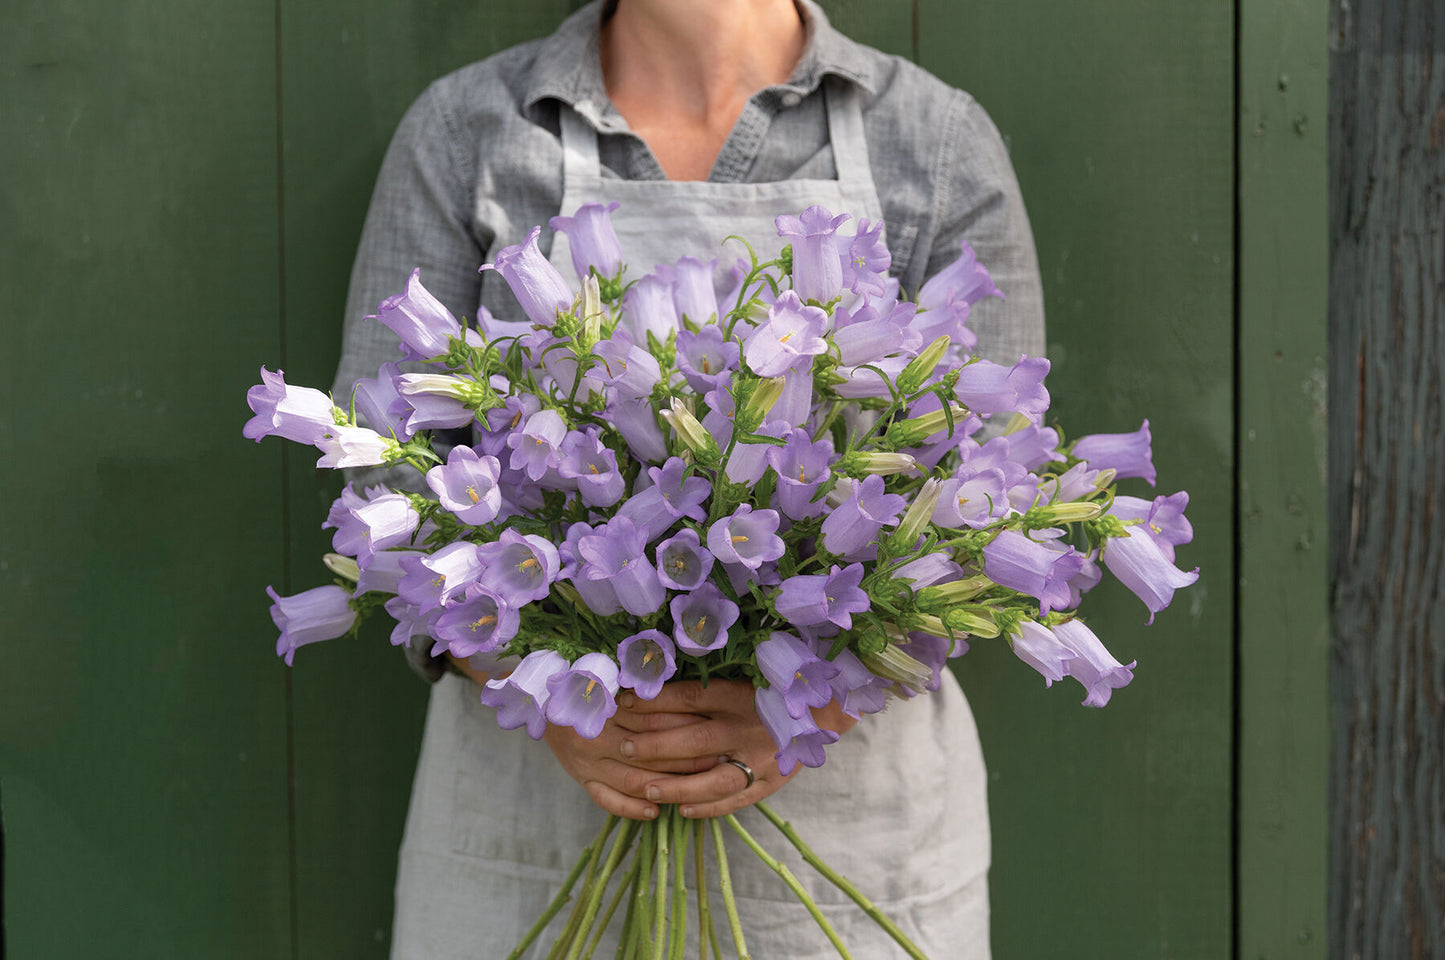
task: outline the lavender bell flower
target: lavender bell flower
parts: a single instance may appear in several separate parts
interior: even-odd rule
[[[262,384],[249,388],[246,401],[255,415],[243,426],[243,436],[257,442],[266,436],[275,436],[305,444],[316,444],[336,427],[332,401],[326,394],[311,388],[292,386],[285,383],[282,371],[270,372],[263,365],[261,372]]]
[[[834,700],[838,702],[844,714],[858,720],[862,715],[880,712],[886,705],[887,682],[867,669],[852,651],[844,648],[832,662],[839,668],[839,673],[830,680]]]
[[[793,368],[811,365],[811,357],[827,352],[828,346],[825,336],[828,322],[827,314],[820,307],[804,305],[795,292],[785,291],[770,310],[768,320],[754,329],[746,342],[743,354],[747,367],[760,377],[775,377]]]
[[[359,504],[353,510],[353,516],[364,528],[361,547],[355,555],[360,563],[369,562],[375,553],[409,541],[418,528],[420,517],[407,496],[399,494],[383,494]]]
[[[636,458],[644,463],[660,464],[668,458],[668,451],[666,437],[657,422],[657,415],[649,399],[634,400],[615,400],[609,403],[606,410],[602,414],[621,435]]]
[[[1061,462],[1066,458],[1057,450],[1059,439],[1057,431],[1052,428],[1041,427],[1036,424],[1030,424],[1023,428],[1007,435],[1009,458],[1030,471],[1048,462]]]
[[[275,652],[291,666],[296,648],[310,643],[338,638],[348,632],[355,622],[356,612],[350,607],[348,592],[340,586],[330,585],[314,588],[289,597],[280,597],[269,584],[265,590],[274,602],[269,609],[273,622],[280,631]]]
[[[1049,686],[1067,676],[1069,665],[1075,655],[1072,649],[1064,645],[1051,630],[1035,622],[1026,620],[1020,623],[1017,632],[1011,633],[1009,637],[1013,651],[1018,658],[1039,672]]]
[[[386,550],[374,554],[368,562],[360,565],[360,576],[352,596],[359,596],[368,592],[375,592],[391,594],[397,593],[400,580],[404,573],[401,562],[404,557],[419,557],[423,555],[421,551],[405,550]]]
[[[786,776],[800,764],[814,768],[822,766],[826,759],[825,748],[838,740],[839,736],[836,732],[819,728],[811,716],[794,717],[789,713],[783,694],[771,688],[759,688],[755,694],[755,708],[760,720],[779,749],[775,755],[780,772]]]
[[[618,645],[617,658],[620,665],[620,684],[634,691],[637,696],[645,700],[655,699],[665,683],[676,673],[675,648],[671,639],[657,630],[645,630],[626,638]]]
[[[678,317],[699,325],[714,324],[719,313],[713,279],[718,260],[703,261],[689,256],[679,259],[674,265],[660,267],[659,272],[670,281],[673,293],[673,301]]]
[[[1075,442],[1071,450],[1073,456],[1088,462],[1091,467],[1098,469],[1114,469],[1119,479],[1137,477],[1144,478],[1152,487],[1156,482],[1156,472],[1152,460],[1151,437],[1149,421],[1145,418],[1140,429],[1132,433],[1108,434],[1094,434],[1081,437]]]
[[[792,244],[792,263],[793,289],[802,300],[811,300],[824,305],[837,297],[841,291],[843,281],[838,228],[851,217],[846,214],[834,216],[822,206],[812,206],[798,216],[780,215],[774,220],[779,236]],[[776,374],[761,374],[768,377]]]
[[[739,366],[740,348],[734,340],[724,340],[721,329],[714,325],[707,325],[695,333],[687,330],[679,330],[677,337],[677,368],[683,374],[695,393],[704,394],[719,388],[723,379]]]
[[[1114,689],[1122,688],[1132,681],[1136,661],[1124,665],[1114,658],[1095,634],[1081,621],[1074,619],[1054,626],[1052,630],[1057,639],[1075,655],[1067,671],[1084,686],[1087,695],[1081,705],[1103,707],[1108,703]]]
[[[402,374],[397,364],[389,362],[382,365],[376,378],[358,379],[354,385],[352,398],[359,422],[376,430],[383,435],[390,434],[403,443],[412,438],[413,432],[407,425],[412,413],[412,406],[397,391],[396,378]]]
[[[367,318],[378,320],[396,334],[401,341],[405,359],[418,361],[431,359],[446,354],[450,348],[449,338],[462,338],[462,327],[441,302],[420,283],[418,267],[410,275],[405,293],[388,298],[379,305],[377,315]]]
[[[317,467],[337,469],[380,465],[387,462],[400,449],[396,441],[386,438],[367,428],[337,425],[332,427],[325,436],[315,442],[315,446],[324,454],[317,462]]]
[[[1009,513],[1010,503],[1006,496],[1005,475],[1001,469],[988,469],[970,473],[965,477],[956,477],[943,481],[939,499],[932,516],[933,523],[946,528],[957,528],[966,525],[976,530]]]
[[[647,344],[647,333],[651,332],[659,341],[665,343],[670,333],[678,330],[680,326],[674,303],[672,284],[662,275],[656,273],[646,275],[630,286],[622,304],[622,324],[638,344]]]
[[[847,499],[823,520],[821,528],[824,549],[835,555],[848,558],[864,553],[883,527],[895,525],[906,504],[905,498],[899,495],[885,493],[883,478],[877,474],[868,476],[860,483],[855,483]]]
[[[534,226],[521,244],[506,247],[497,253],[494,263],[482,265],[481,271],[495,270],[503,276],[528,318],[536,325],[550,328],[555,322],[558,313],[570,309],[575,297],[563,277],[541,253],[538,244],[541,226]]]
[[[481,702],[498,710],[497,721],[500,727],[509,730],[525,725],[528,735],[534,740],[540,740],[544,734],[547,720],[545,710],[549,698],[548,679],[568,669],[568,661],[553,650],[538,650],[527,655],[512,673],[505,677],[489,680],[480,693]]]
[[[829,465],[834,453],[831,440],[825,437],[816,442],[812,441],[810,431],[796,427],[787,437],[787,444],[782,447],[768,445],[766,456],[778,477],[774,500],[781,512],[793,520],[801,520],[822,515],[826,506],[821,499],[815,502],[813,498],[821,484],[831,476]]]
[[[588,576],[590,567],[580,552],[580,542],[583,537],[594,535],[593,527],[585,523],[579,522],[571,525],[567,530],[566,540],[559,546],[559,557],[561,561],[558,578],[570,580],[587,608],[600,616],[608,616],[620,612],[622,608],[612,584],[606,578],[594,579]]]
[[[334,550],[345,555],[355,557],[365,548],[368,532],[367,525],[355,516],[355,509],[366,503],[369,498],[356,493],[353,484],[348,483],[329,509],[327,520],[321,525],[323,529],[336,529],[332,542]],[[386,488],[372,488],[379,491]],[[373,490],[367,490],[369,496]]]
[[[686,517],[700,523],[707,519],[707,514],[702,505],[711,492],[711,484],[701,476],[685,477],[686,465],[680,458],[671,457],[660,467],[649,467],[647,474],[653,485],[632,496],[618,511],[617,516],[625,516],[639,527],[647,527],[653,535],[660,535],[679,518]]]
[[[679,648],[692,655],[700,655],[726,646],[729,629],[739,618],[738,606],[723,596],[716,586],[709,582],[691,592],[677,595],[670,601],[669,610],[674,626],[673,636]]]
[[[657,571],[660,581],[668,588],[681,591],[689,591],[695,589],[705,582],[712,569],[714,557],[708,550],[702,547],[698,533],[690,527],[685,527],[674,536],[658,544],[656,548]]]
[[[1181,512],[1187,503],[1187,493],[1181,492],[1170,497],[1157,497],[1144,513],[1137,498],[1118,497],[1109,513],[1126,521],[1140,521],[1128,527],[1128,536],[1111,538],[1103,550],[1103,561],[1110,571],[1129,589],[1144,602],[1150,613],[1148,622],[1152,623],[1155,614],[1169,605],[1176,589],[1193,584],[1198,578],[1198,567],[1188,573],[1181,570],[1173,563],[1174,547],[1192,539],[1192,529]]]
[[[661,380],[661,370],[655,357],[626,339],[625,333],[620,333],[615,338],[599,341],[592,350],[603,362],[589,370],[589,376],[598,378],[609,390],[608,399],[638,400],[649,397],[653,389]]]
[[[709,549],[715,558],[727,564],[739,564],[753,571],[766,561],[778,560],[786,549],[783,541],[776,533],[780,523],[780,515],[772,509],[754,510],[750,504],[745,503],[738,506],[730,516],[718,520],[709,527],[707,541]]]
[[[767,453],[775,447],[770,445],[739,442],[726,461],[724,474],[729,481],[750,486],[757,484],[765,474],[768,466]],[[775,419],[761,425],[753,432],[758,435],[779,438],[787,436],[793,428],[793,424],[785,420]]]
[[[883,240],[884,220],[872,221],[860,218],[854,239],[849,243],[841,258],[842,274],[841,283],[855,294],[878,296],[883,294],[887,285],[887,276],[891,263],[891,254]]]
[[[1020,532],[1005,530],[984,547],[984,574],[1000,585],[1034,597],[1039,601],[1041,614],[1045,615],[1054,609],[1065,609],[1070,600],[1069,581],[1083,568],[1084,558],[1073,549],[1061,553],[1035,542]]]
[[[583,738],[594,739],[600,734],[606,722],[617,710],[615,698],[619,688],[619,667],[611,657],[602,653],[588,653],[580,657],[569,668],[553,674],[547,679],[548,697],[545,708],[546,719],[553,724],[571,727]]]
[[[1010,367],[980,359],[961,368],[954,395],[973,413],[983,416],[1007,412],[1019,412],[1036,423],[1048,409],[1051,397],[1042,383],[1050,368],[1050,362],[1044,357],[1024,358]]]
[[[519,610],[502,597],[480,584],[474,583],[466,587],[461,603],[448,605],[438,618],[434,628],[437,641],[431,652],[434,657],[446,649],[455,656],[464,658],[493,651],[516,635],[520,622]]]
[[[621,205],[615,201],[608,204],[594,203],[583,204],[572,217],[553,216],[548,223],[553,230],[564,234],[567,238],[571,260],[579,280],[585,280],[593,268],[601,279],[616,279],[622,268],[620,244],[610,219],[610,213]]]
[[[557,453],[566,433],[566,427],[561,417],[555,410],[543,409],[529,417],[521,430],[513,432],[507,439],[507,445],[512,451],[508,466],[514,470],[525,471],[531,481],[538,481],[555,463]]]
[[[501,533],[497,541],[476,546],[477,556],[484,568],[478,579],[484,585],[512,604],[519,606],[529,601],[541,600],[548,595],[552,583],[557,579],[560,561],[556,547],[544,537],[519,533],[509,527]]]
[[[757,644],[755,655],[756,664],[773,689],[783,695],[785,708],[791,717],[798,718],[807,715],[809,707],[824,707],[834,698],[830,682],[839,672],[839,668],[831,662],[818,657],[805,642],[787,633],[772,632],[767,640]]]
[[[992,296],[1004,299],[1003,295],[993,283],[988,272],[977,260],[975,252],[966,241],[960,241],[960,257],[926,282],[920,290],[917,301],[922,310],[940,309],[950,304],[962,302],[971,306],[987,297]]]
[[[833,565],[827,575],[797,575],[784,580],[775,599],[775,606],[779,614],[796,626],[810,626],[830,622],[844,630],[852,629],[852,614],[865,612],[872,607],[867,593],[858,587],[865,572],[861,563],[855,563],[843,568]]]
[[[593,580],[608,579],[623,609],[635,616],[645,616],[661,608],[667,594],[646,555],[647,527],[637,527],[628,517],[618,515],[593,533],[579,538],[577,551],[589,566],[585,576]]]
[[[423,555],[415,568],[406,560],[402,560],[403,577],[399,584],[398,595],[425,610],[444,604],[482,576],[484,565],[479,546],[467,541],[456,541],[430,554]]]
[[[444,508],[464,523],[474,526],[490,523],[500,513],[502,498],[498,482],[501,468],[496,456],[480,456],[470,447],[458,445],[449,452],[446,465],[433,467],[426,473],[426,481]]]
[[[616,454],[602,443],[597,427],[588,427],[585,433],[574,431],[568,434],[561,446],[561,457],[557,467],[558,474],[565,479],[575,480],[579,494],[584,503],[593,507],[608,507],[618,502],[625,491],[625,479],[618,468]]]
[[[869,301],[849,311],[840,307],[834,312],[835,330],[831,339],[839,351],[840,363],[849,367],[876,362],[886,357],[898,355],[914,356],[924,344],[922,334],[910,324],[916,312],[916,304],[904,302],[892,304],[886,314],[880,314],[873,302]]]

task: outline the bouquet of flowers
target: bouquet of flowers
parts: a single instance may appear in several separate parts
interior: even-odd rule
[[[1085,705],[1102,706],[1133,677],[1077,615],[1082,597],[1108,569],[1156,613],[1198,575],[1174,566],[1174,548],[1192,539],[1184,492],[1147,500],[1115,494],[1118,478],[1155,480],[1147,419],[1136,433],[1086,435],[1066,444],[1046,419],[1045,358],[1000,365],[971,355],[970,307],[998,291],[969,248],[908,301],[900,297],[879,223],[850,221],[818,207],[776,220],[783,249],[766,260],[748,246],[722,298],[715,293],[716,264],[685,258],[638,279],[627,279],[606,205],[590,204],[551,225],[566,236],[581,288],[577,292],[539,251],[539,226],[484,267],[503,276],[528,319],[508,322],[483,313],[466,329],[412,276],[404,293],[382,302],[375,319],[396,333],[404,359],[426,364],[422,373],[388,363],[339,402],[262,368],[245,437],[276,435],[320,448],[322,468],[396,466],[424,479],[429,495],[398,484],[346,488],[330,510],[336,583],[272,600],[280,654],[289,665],[298,646],[343,635],[379,605],[394,619],[393,644],[431,637],[433,653],[503,664],[479,693],[503,725],[540,738],[548,722],[596,738],[624,688],[651,700],[669,680],[723,678],[754,683],[757,714],[775,741],[780,772],[822,764],[837,734],[818,726],[811,710],[833,703],[853,719],[937,687],[947,659],[966,652],[968,640],[1002,638],[1050,684],[1072,675],[1086,689]],[[578,861],[560,896],[513,955],[518,957],[582,885],[551,958],[589,956],[619,906],[625,903],[620,957],[681,957],[689,911],[682,883],[689,844],[700,892],[707,888],[704,852],[709,830],[735,952],[747,956],[721,844],[726,825],[780,873],[845,957],[848,952],[796,879],[732,818],[690,825],[666,807],[654,822],[609,821]],[[820,862],[785,822],[757,804],[803,854],[918,958],[923,954],[845,879]],[[699,948],[722,957],[707,895],[698,895]],[[469,427],[472,442],[436,449],[432,431]]]

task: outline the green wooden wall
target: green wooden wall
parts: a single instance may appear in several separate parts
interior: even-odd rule
[[[289,672],[274,661],[264,585],[290,592],[321,582],[322,520],[335,484],[277,442],[243,442],[244,392],[264,361],[300,383],[329,383],[350,259],[380,155],[400,112],[432,77],[551,28],[570,1],[10,0],[0,11],[0,125],[10,173],[0,184],[4,407],[0,444],[7,509],[0,527],[0,607],[9,615],[0,680],[0,804],[5,828],[5,939],[11,957],[384,957],[391,881],[425,695],[383,640],[309,647]],[[1181,557],[1202,579],[1149,628],[1141,604],[1120,589],[1099,597],[1092,621],[1123,659],[1139,658],[1136,682],[1103,711],[1084,710],[1068,684],[1048,691],[1003,648],[979,644],[960,667],[986,742],[994,826],[994,951],[999,958],[1271,958],[1323,956],[1323,572],[1316,570],[1322,503],[1319,364],[1323,352],[1324,80],[1323,5],[1277,0],[1167,4],[1137,0],[1000,4],[973,0],[833,0],[825,5],[840,27],[972,91],[990,110],[1010,145],[1035,227],[1049,311],[1053,390],[1062,421],[1076,430],[1128,430],[1150,417],[1163,493],[1188,488],[1197,541]]]

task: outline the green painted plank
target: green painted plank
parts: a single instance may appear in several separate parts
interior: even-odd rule
[[[1019,5],[919,0],[920,64],[973,94],[990,112],[1009,146],[1036,233],[1049,323],[1050,385],[1060,423],[1071,433],[1132,430],[1149,417],[1162,494],[1188,489],[1196,541],[1179,552],[1182,567],[1201,567],[1201,579],[1149,628],[1140,602],[1110,583],[1090,596],[1089,622],[1121,660],[1139,659],[1135,682],[1100,713],[1079,708],[1077,685],[1048,690],[1000,644],[979,643],[959,666],[978,718],[992,781],[994,952],[1000,960],[1106,955],[1112,957],[1226,957],[1231,945],[1232,430],[1232,7],[1227,4],[1161,4],[1137,0]],[[1129,481],[1123,493],[1151,496],[1143,481]]]
[[[0,539],[0,606],[9,617],[0,682],[0,772],[4,792],[7,949],[16,957],[134,956],[221,957],[285,956],[289,953],[283,679],[265,650],[274,634],[258,592],[282,556],[284,536],[271,504],[281,478],[279,452],[243,442],[244,394],[260,360],[278,349],[272,4],[268,3],[112,3],[95,0],[23,0],[0,12],[0,134],[7,145],[7,175],[0,187],[0,259],[7,281],[0,457],[8,506]]]
[[[851,37],[872,47],[916,61],[917,57],[915,25],[916,0],[821,0],[821,4],[832,25]]]
[[[1325,949],[1327,782],[1329,750],[1326,468],[1326,362],[1328,274],[1327,5],[1289,0],[1240,2],[1239,123],[1239,600],[1239,956],[1244,960],[1320,957]]]
[[[429,82],[455,68],[552,30],[574,6],[567,0],[521,5],[473,0],[345,3],[286,1],[281,8],[286,353],[289,372],[299,382],[329,386],[334,372],[348,277],[366,207],[383,152],[404,110]],[[302,651],[293,671],[298,952],[301,957],[384,957],[389,943],[394,872],[425,707],[426,687],[387,643],[387,627],[378,621],[356,642],[325,644]],[[302,450],[291,459],[287,487],[291,518],[290,565],[296,591],[328,581],[318,557],[331,546],[319,527],[339,486],[336,477],[315,471]]]

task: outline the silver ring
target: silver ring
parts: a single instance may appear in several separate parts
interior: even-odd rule
[[[731,757],[724,757],[723,762],[734,766],[746,775],[747,779],[747,783],[743,790],[753,787],[755,781],[755,776],[753,771],[749,765],[742,761]]]

